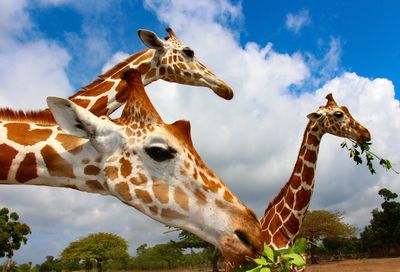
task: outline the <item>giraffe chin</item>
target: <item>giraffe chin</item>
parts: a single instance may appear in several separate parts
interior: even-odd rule
[[[258,254],[254,247],[248,246],[246,245],[236,237],[227,235],[222,239],[221,244],[221,250],[220,248],[221,253],[225,259],[226,262],[228,262],[235,267],[239,266],[244,263],[249,259],[247,258],[255,258]]]

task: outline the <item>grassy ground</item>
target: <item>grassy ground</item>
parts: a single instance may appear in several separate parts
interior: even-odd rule
[[[400,272],[400,258],[385,258],[383,259],[371,259],[349,260],[341,261],[315,265],[310,265],[306,267],[306,272],[373,272]]]

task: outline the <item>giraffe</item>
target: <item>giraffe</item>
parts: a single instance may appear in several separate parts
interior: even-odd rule
[[[352,117],[346,106],[338,106],[330,92],[326,97],[327,101],[326,106],[320,106],[318,110],[307,115],[309,121],[306,127],[300,149],[294,169],[288,181],[276,196],[269,204],[261,220],[263,241],[275,249],[287,248],[293,243],[299,233],[301,225],[310,203],[315,181],[314,178],[320,142],[324,134],[329,134],[353,140],[359,143],[370,141],[371,137],[368,130]]]
[[[263,216],[260,221],[262,229],[262,241],[275,250],[286,248],[293,244],[300,230],[301,225],[310,203],[314,185],[314,178],[320,142],[324,134],[329,134],[350,139],[360,143],[371,140],[370,132],[354,119],[351,115],[347,107],[337,105],[331,93],[326,96],[327,102],[326,106],[320,106],[318,110],[307,115],[309,120],[304,133],[302,142],[295,166],[291,176],[288,181],[280,191],[269,204]],[[232,271],[235,265],[225,260],[225,271],[228,272]]]
[[[220,79],[209,69],[200,62],[191,48],[181,43],[175,33],[171,28],[166,28],[168,35],[163,41],[155,33],[148,30],[139,30],[138,34],[141,40],[148,48],[129,57],[99,76],[98,79],[89,84],[73,95],[69,97],[69,99],[98,116],[105,115],[109,115],[125,103],[129,95],[126,86],[126,81],[120,79],[122,73],[128,69],[137,69],[141,74],[142,81],[145,86],[156,80],[161,79],[171,82],[195,86],[201,86],[210,88],[219,96],[228,100],[233,98],[233,91],[225,82]],[[45,110],[28,112],[20,112],[20,115],[39,116],[47,115],[49,119],[53,118],[49,110]]]
[[[44,115],[42,119],[31,119],[14,114],[9,111],[0,113],[0,184],[35,185],[71,188],[81,191],[115,196],[124,203],[137,209],[146,215],[162,223],[187,230],[218,247],[225,258],[237,264],[241,263],[245,256],[253,256],[262,249],[260,224],[254,213],[241,202],[205,164],[194,148],[191,138],[189,121],[180,120],[170,124],[165,124],[146,95],[139,72],[132,69],[120,75],[126,81],[129,97],[120,118],[113,120],[105,116],[99,117],[69,100],[57,97],[48,97],[47,102],[55,121]]]

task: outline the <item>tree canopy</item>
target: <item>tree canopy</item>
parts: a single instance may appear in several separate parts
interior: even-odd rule
[[[342,221],[344,212],[332,212],[324,210],[314,210],[307,213],[302,224],[300,232],[299,237],[304,237],[310,240],[311,242],[310,252],[311,262],[314,263],[316,262],[315,255],[315,242],[320,241],[323,239],[329,239],[348,238],[354,235],[356,228]]]
[[[363,232],[361,233],[361,237],[364,246],[370,253],[374,252],[374,255],[400,255],[400,203],[393,200],[397,198],[397,194],[383,187],[378,193],[385,200],[381,204],[381,210],[375,208],[372,212],[372,218],[369,225],[365,227]],[[393,253],[389,252],[393,250]]]
[[[130,257],[127,251],[128,247],[126,240],[119,236],[111,233],[98,233],[94,234],[91,234],[88,236],[71,243],[61,254],[61,260],[95,260],[97,263],[97,267],[98,271],[102,271],[102,263],[109,260],[122,259]]]
[[[4,269],[8,271],[11,267],[12,262],[12,258],[14,254],[14,251],[19,249],[22,244],[26,244],[27,240],[27,235],[31,233],[31,231],[28,225],[23,223],[18,222],[19,218],[18,214],[14,212],[9,213],[9,209],[3,207],[0,211],[0,257],[7,257],[8,259]]]

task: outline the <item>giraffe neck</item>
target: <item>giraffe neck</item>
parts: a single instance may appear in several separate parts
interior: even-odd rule
[[[314,186],[314,179],[318,154],[320,141],[324,133],[320,129],[315,123],[310,121],[308,124],[304,133],[303,139],[294,169],[289,180],[274,199],[269,204],[261,221],[264,242],[276,249],[288,247],[294,240],[299,233],[300,227],[310,203],[311,198]]]
[[[80,90],[79,92],[68,98],[82,107],[87,109],[97,116],[110,114],[120,107],[128,98],[127,83],[121,79],[121,74],[132,67],[141,73],[142,81],[145,86],[156,80],[158,76],[163,76],[166,72],[163,68],[158,69],[157,67],[161,63],[155,63],[154,58],[160,53],[153,49],[147,49],[127,58],[126,60],[116,65],[104,74],[100,75],[98,79]]]
[[[86,140],[63,134],[56,125],[50,125],[4,121],[0,121],[0,184],[12,184],[41,185],[45,186],[70,188],[88,192],[108,194],[104,177],[99,175],[103,162],[102,156]]]

